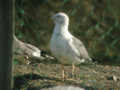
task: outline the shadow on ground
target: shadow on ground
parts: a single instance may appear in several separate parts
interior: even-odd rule
[[[49,80],[53,80],[60,81],[60,80],[56,78],[52,78],[44,76],[39,75],[32,73],[28,73],[30,74],[27,74],[19,76],[15,76],[14,79],[14,86],[15,86],[13,90],[16,90],[16,88],[19,90],[24,84],[24,86],[27,85],[30,80],[36,80],[40,79],[42,80],[46,79]],[[48,86],[49,86],[49,85],[48,84]]]

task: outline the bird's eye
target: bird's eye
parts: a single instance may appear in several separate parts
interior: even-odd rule
[[[59,14],[58,16],[55,17],[60,18]]]

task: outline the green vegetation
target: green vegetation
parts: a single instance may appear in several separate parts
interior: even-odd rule
[[[59,12],[61,11],[67,13],[70,17],[70,29],[72,33],[83,41],[92,57],[96,58],[100,60],[108,61],[112,60],[115,61],[119,61],[120,55],[119,57],[120,50],[120,46],[119,48],[120,43],[120,39],[119,35],[120,31],[119,5],[116,5],[118,1],[108,0],[105,1],[101,0],[91,0],[93,1],[88,0],[84,1],[80,0],[65,0],[61,1],[57,0],[51,1],[45,0],[41,1],[37,1],[31,0],[32,1],[24,0],[26,1],[21,0],[17,0],[16,3],[16,34],[20,39],[24,39],[25,41],[36,45],[40,48],[42,48],[47,51],[49,51],[49,41],[52,33],[53,25],[52,21],[50,19],[51,13]]]
[[[119,73],[120,67],[119,68],[120,57],[120,13],[119,8],[120,10],[119,0],[16,0],[16,29],[15,33],[18,38],[23,41],[30,43],[47,52],[50,54],[49,47],[49,43],[53,29],[53,23],[51,19],[50,18],[52,14],[53,13],[60,12],[64,12],[68,14],[70,18],[70,26],[69,28],[71,33],[83,41],[89,52],[90,56],[102,62],[102,66],[100,63],[98,64],[91,65],[85,64],[78,66],[77,67],[77,71],[75,72],[75,76],[73,80],[71,81],[67,80],[64,82],[60,79],[61,75],[60,63],[59,63],[55,60],[51,61],[47,60],[44,61],[30,60],[31,63],[28,66],[27,61],[26,61],[22,55],[18,60],[17,57],[14,61],[14,65],[15,67],[14,71],[15,81],[15,89],[13,90],[39,90],[45,87],[48,87],[58,85],[70,85],[81,86],[87,89],[88,90],[118,90],[120,87],[120,75]],[[67,69],[67,74],[69,78],[70,76],[71,70],[71,66],[65,66],[65,69]],[[118,80],[116,81],[113,79],[114,75]],[[34,87],[38,87],[39,85],[39,89],[34,89]],[[107,62],[113,62],[111,63],[107,64],[109,63]]]

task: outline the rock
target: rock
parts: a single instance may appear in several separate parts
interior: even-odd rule
[[[119,80],[120,80],[120,78],[114,75],[107,77],[108,80],[112,80],[116,82]]]
[[[52,88],[47,88],[41,90],[86,90],[84,89],[79,87],[71,86],[56,86]]]

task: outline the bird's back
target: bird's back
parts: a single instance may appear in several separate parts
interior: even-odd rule
[[[79,55],[78,56],[82,59],[84,59],[89,60],[90,58],[88,54],[88,52],[83,43],[81,42],[83,41],[81,41],[75,37],[71,38],[73,39],[72,45],[73,44],[76,48],[79,52]]]

